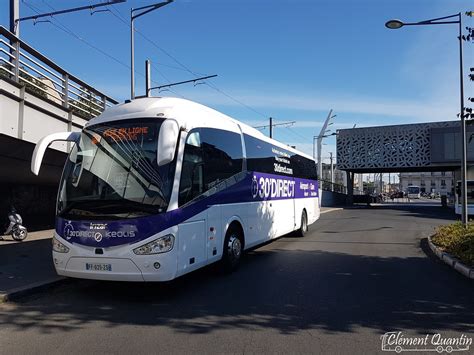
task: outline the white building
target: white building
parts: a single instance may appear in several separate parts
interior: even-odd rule
[[[445,172],[432,172],[400,173],[400,187],[402,191],[406,191],[409,186],[419,186],[422,193],[423,192],[431,192],[440,193],[445,192],[450,193],[454,192],[454,177],[451,171]]]

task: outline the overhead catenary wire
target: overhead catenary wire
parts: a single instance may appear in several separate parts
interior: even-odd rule
[[[79,36],[56,19],[52,18],[64,28],[62,28],[51,22],[56,27],[62,30],[97,51],[125,67],[130,69],[130,66],[128,65]],[[170,53],[148,37],[135,27],[135,32],[139,34],[143,38],[153,46],[162,52],[182,68],[182,70],[186,71],[194,76],[203,75],[203,73],[199,73],[192,70]],[[205,85],[245,108],[263,117],[268,117],[270,116],[259,111],[230,95],[219,88],[216,85],[204,82]],[[130,25],[128,22],[112,4],[110,7],[110,13],[130,29]],[[35,10],[33,5],[29,4],[23,0],[24,4],[37,13],[40,13],[37,9]],[[47,6],[54,10],[52,6],[44,0],[42,0]],[[171,66],[161,63],[159,64],[168,67],[173,67],[173,69],[177,69],[177,67]],[[168,90],[183,98],[184,96],[176,93],[174,90]],[[145,77],[144,73],[133,71],[143,77]],[[159,73],[164,77],[165,77],[160,71]],[[164,79],[169,82],[169,79]],[[156,82],[152,80],[152,82]]]
[[[128,69],[132,68],[130,66],[119,59],[108,53],[96,46],[86,40],[77,34],[66,26],[56,18],[52,18],[53,21],[49,21],[53,26],[76,39],[82,42],[91,48],[126,68]],[[23,0],[23,3],[34,12],[39,13],[40,9],[33,5]],[[181,98],[185,98],[184,96],[172,90],[168,90]],[[142,72],[135,70],[135,73],[142,77],[146,77]],[[50,9],[56,10],[44,0],[42,0]],[[157,82],[152,80],[155,84],[159,84]]]
[[[105,56],[130,70],[130,66],[119,59],[108,53],[84,39],[62,23],[57,19],[52,17],[50,23],[55,27],[78,40]],[[205,85],[240,105],[257,114],[263,117],[267,117],[269,116],[259,111],[223,91],[223,90],[214,85],[204,81]],[[159,46],[140,31],[136,29],[136,32],[155,47],[161,51],[183,68],[182,70],[186,71],[195,76],[201,73],[199,73],[191,70],[168,52]],[[122,17],[118,11],[111,6],[112,11],[110,11],[113,15],[129,28],[131,27],[126,20]],[[309,139],[290,129],[290,127],[286,127],[291,134],[299,139],[304,139],[307,143]],[[158,69],[157,66],[152,63],[152,67],[169,83],[172,81]],[[39,9],[33,5],[25,1],[22,2],[34,12],[39,13]],[[186,97],[169,88],[167,90],[184,99]],[[50,9],[56,10],[51,5],[44,0],[42,0]],[[145,75],[135,69],[135,73],[136,73],[145,78]],[[177,68],[160,63],[160,65],[168,67]],[[152,80],[153,83],[158,84],[155,80]]]
[[[130,24],[112,5],[111,7],[111,14],[121,22],[127,26],[129,28],[130,28]],[[137,33],[143,38],[151,43],[153,43],[155,47],[162,51],[168,56],[169,56],[169,52],[168,54],[164,49],[159,46],[136,28],[135,27],[135,32]],[[159,62],[159,65],[167,67],[173,69],[189,72],[189,70],[182,67],[179,67]],[[197,73],[195,74],[203,75],[205,75],[201,73]]]
[[[206,74],[201,73],[193,71],[176,58],[163,48],[157,44],[143,33],[135,27],[135,32],[139,34],[143,38],[171,59],[185,71],[186,71],[194,76],[201,76]],[[226,93],[213,84],[205,82],[204,84],[216,91],[225,96],[229,99],[248,109],[257,114],[263,117],[268,117],[268,115],[262,113],[256,110],[250,106],[237,99]],[[111,6],[113,14],[124,24],[130,29],[130,23],[112,6]],[[164,66],[169,66],[168,64]],[[173,68],[176,69],[176,67]]]
[[[131,68],[128,65],[120,60],[87,41],[78,35],[68,28],[58,20],[56,18],[52,18],[53,21],[49,21],[53,26],[68,34],[73,37],[87,45],[97,51],[118,63],[119,64],[127,68]],[[23,0],[23,4],[25,5],[33,11],[39,14],[39,9],[33,5]],[[47,2],[46,4],[52,8]]]
[[[284,127],[287,128],[289,132],[290,132],[295,136],[296,136],[300,139],[302,139],[306,141],[307,142],[312,144],[312,140],[310,138],[306,137],[295,131],[290,127]]]

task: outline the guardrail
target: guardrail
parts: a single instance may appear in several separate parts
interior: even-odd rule
[[[0,75],[25,86],[25,90],[60,105],[84,118],[89,119],[98,115],[107,107],[118,104],[116,100],[100,92],[65,70],[0,25]]]
[[[321,188],[322,190],[327,191],[335,192],[345,194],[347,194],[347,187],[343,185],[334,183],[330,182],[332,181],[320,180]]]
[[[338,193],[347,194],[347,187],[341,184],[333,183],[331,181],[323,180],[319,180],[321,188],[324,191],[329,191]],[[353,189],[353,195],[362,195],[365,193],[357,189]]]

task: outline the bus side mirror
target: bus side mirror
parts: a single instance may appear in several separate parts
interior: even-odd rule
[[[56,141],[61,141],[78,142],[80,138],[81,132],[61,132],[59,133],[54,133],[44,137],[36,144],[32,157],[31,164],[31,171],[36,175],[38,175],[40,169],[44,154],[45,154],[46,150],[50,144]]]
[[[175,120],[171,119],[167,119],[162,124],[159,132],[157,152],[157,162],[158,166],[161,166],[171,162],[174,158],[179,132],[179,128],[178,124]]]

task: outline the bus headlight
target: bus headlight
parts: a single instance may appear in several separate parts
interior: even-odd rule
[[[173,247],[174,243],[174,236],[170,234],[159,238],[135,249],[132,251],[137,255],[146,255],[157,254],[166,252],[170,251]]]
[[[63,253],[67,253],[69,252],[69,248],[63,244],[58,240],[54,237],[53,236],[52,242],[53,250],[56,252]]]

